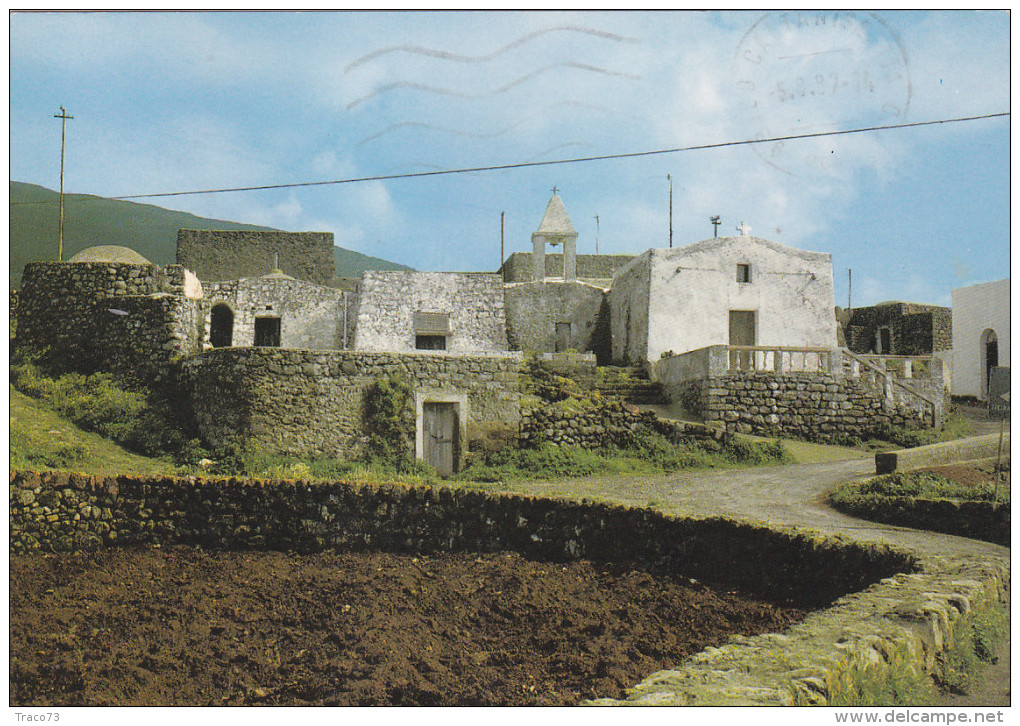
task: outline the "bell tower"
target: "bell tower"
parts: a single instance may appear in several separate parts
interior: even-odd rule
[[[545,278],[545,247],[547,243],[551,246],[563,245],[563,280],[576,280],[576,242],[578,234],[573,227],[564,205],[558,194],[558,189],[553,187],[553,195],[549,201],[538,230],[532,234],[533,250],[532,260],[533,268],[533,280],[540,281]]]

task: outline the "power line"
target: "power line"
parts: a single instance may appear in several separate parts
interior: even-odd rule
[[[1010,111],[974,116],[865,127],[843,130],[786,135],[763,138],[720,142],[664,149],[552,160],[522,162],[498,165],[360,177],[336,180],[291,183],[185,191],[101,197],[97,199],[125,200],[254,191],[348,184],[375,181],[384,181],[515,169],[641,157],[785,141],[846,135],[878,131],[910,128],[987,119],[1010,116]],[[11,205],[48,203],[44,202],[12,202]]]

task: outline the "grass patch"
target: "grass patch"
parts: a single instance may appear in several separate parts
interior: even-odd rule
[[[950,499],[968,501],[995,501],[1006,502],[1010,501],[1009,487],[1000,487],[996,498],[994,483],[986,482],[972,486],[961,485],[941,475],[930,472],[897,472],[873,478],[861,484],[844,484],[831,495],[832,502],[837,505],[845,505],[865,498],[906,497],[921,499]]]
[[[996,651],[998,644],[1009,634],[1009,619],[1007,610],[999,604],[962,616],[956,625],[952,644],[946,652],[936,676],[936,681],[940,688],[951,693],[966,694],[972,690],[983,666],[997,661]]]
[[[828,706],[872,706],[915,705],[931,703],[937,692],[930,677],[924,673],[914,660],[905,644],[898,644],[881,657],[874,659],[859,651],[845,657],[842,663],[828,675]]]
[[[29,469],[33,470],[64,469],[104,475],[128,474],[157,475],[172,474],[175,468],[166,461],[137,455],[97,434],[85,431],[58,415],[43,403],[32,399],[10,387],[9,394],[10,433],[9,444],[9,464],[12,469]]]
[[[872,434],[870,439],[858,445],[869,451],[884,451],[895,447],[904,448],[914,448],[958,439],[970,436],[973,432],[972,424],[955,407],[951,407],[941,429],[909,429],[887,425],[877,428]]]
[[[545,480],[579,478],[598,475],[666,473],[682,469],[772,465],[789,462],[790,456],[779,441],[758,442],[735,438],[713,451],[698,442],[672,444],[662,436],[651,434],[639,437],[635,448],[591,450],[576,447],[559,447],[547,444],[533,449],[506,448],[500,451],[481,453],[470,458],[464,469],[452,478],[459,481],[498,482],[524,479]]]

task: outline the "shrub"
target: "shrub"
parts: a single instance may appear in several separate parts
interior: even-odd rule
[[[398,372],[376,381],[366,394],[364,408],[366,460],[380,466],[391,467],[399,472],[407,472],[417,469],[418,465],[413,455],[414,410],[412,390],[405,377]]]

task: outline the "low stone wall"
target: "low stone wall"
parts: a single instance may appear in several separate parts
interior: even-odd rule
[[[706,422],[722,422],[729,431],[789,436],[811,440],[830,441],[846,436],[866,438],[878,427],[885,425],[913,428],[930,426],[930,422],[918,414],[898,408],[875,390],[857,381],[822,373],[801,373],[777,374],[746,372],[690,381],[672,386],[668,395],[689,410],[702,416]]]
[[[658,418],[653,412],[636,412],[618,402],[610,402],[596,408],[574,411],[547,406],[521,410],[520,442],[523,447],[531,447],[543,443],[550,443],[559,446],[574,446],[591,449],[613,446],[625,447],[633,444],[635,437],[644,432],[660,434],[675,442],[684,440],[713,441],[721,443],[730,439],[733,435],[720,428]]]
[[[876,475],[921,468],[938,466],[967,461],[996,457],[1001,453],[1008,458],[1010,450],[1010,433],[1004,433],[1001,442],[998,434],[993,434],[950,441],[924,446],[888,452],[880,452],[875,455]]]
[[[436,353],[373,353],[350,351],[316,351],[273,348],[219,348],[183,360],[197,422],[204,439],[213,446],[252,444],[268,453],[350,457],[363,432],[363,406],[366,393],[377,379],[401,372],[423,400],[448,400],[443,396],[464,396],[466,401],[465,423],[503,422],[515,427],[519,419],[519,375],[523,361],[519,355],[455,356]]]
[[[767,597],[793,601],[805,607],[818,606],[892,574],[914,569],[914,559],[908,554],[882,546],[862,545],[770,529],[719,518],[700,520],[677,519],[649,510],[439,488],[226,479],[102,477],[54,471],[10,473],[10,544],[12,553],[36,550],[65,551],[141,543],[190,544],[219,549],[378,550],[415,553],[512,550],[539,559],[614,562],[726,584]]]
[[[864,519],[983,540],[1008,547],[1011,543],[1011,507],[1009,503],[1001,503],[871,495],[850,496],[833,503],[834,507],[850,515]]]

